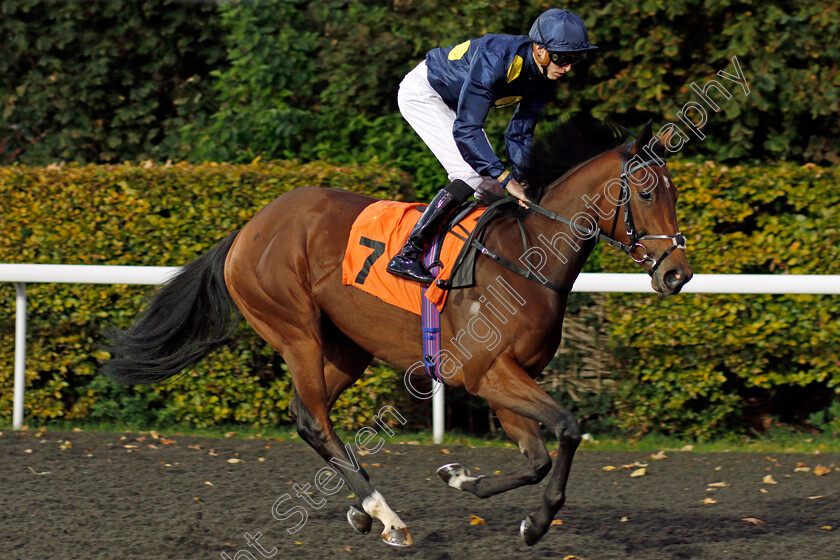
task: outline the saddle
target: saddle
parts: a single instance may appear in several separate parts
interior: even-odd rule
[[[360,213],[352,226],[342,266],[342,283],[362,290],[386,302],[416,314],[421,314],[422,285],[398,278],[386,272],[385,268],[388,262],[401,248],[407,236],[422,213],[422,204],[391,201],[380,201],[369,206]],[[509,199],[504,199],[489,206],[480,206],[474,201],[463,204],[439,235],[437,241],[428,245],[433,255],[425,255],[426,262],[441,266],[436,282],[427,288],[425,296],[442,312],[449,291],[474,286],[476,257],[480,252],[488,254],[482,244],[485,229],[490,222],[500,214],[500,209]]]

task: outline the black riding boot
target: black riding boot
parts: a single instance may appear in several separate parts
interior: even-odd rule
[[[409,235],[404,247],[387,265],[386,270],[393,275],[428,285],[435,279],[421,262],[423,252],[427,244],[458,208],[473,192],[472,188],[460,180],[456,180],[439,192],[430,203]]]

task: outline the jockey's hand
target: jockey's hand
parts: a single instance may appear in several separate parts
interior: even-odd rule
[[[525,193],[524,187],[515,179],[512,177],[506,186],[506,190],[513,196],[518,199],[520,205],[526,208],[529,207],[523,202],[526,201],[530,202]]]

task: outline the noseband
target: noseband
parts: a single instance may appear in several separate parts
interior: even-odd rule
[[[653,262],[648,272],[651,277],[664,261],[674,250],[679,249],[686,250],[686,239],[679,231],[674,235],[649,235],[639,236],[634,221],[631,206],[631,193],[627,178],[635,173],[652,165],[662,165],[661,160],[649,159],[638,162],[623,156],[620,178],[621,184],[620,197],[616,204],[615,215],[610,236],[603,232],[598,226],[595,231],[597,241],[603,241],[626,252],[631,259],[640,264],[646,262]],[[532,210],[553,220],[563,223],[584,233],[591,237],[593,232],[536,204],[527,201],[523,202]],[[672,245],[657,259],[650,255],[642,242],[656,239],[672,239]],[[624,216],[627,235],[630,243],[625,244],[614,238],[619,212],[623,203],[625,212]],[[641,258],[636,258],[633,253],[637,248],[641,248],[644,253]],[[626,145],[626,151],[633,145],[632,141]]]

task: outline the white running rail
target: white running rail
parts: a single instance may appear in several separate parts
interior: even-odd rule
[[[0,264],[0,282],[13,282],[16,289],[16,318],[13,427],[19,430],[23,424],[25,373],[26,329],[26,301],[25,284],[30,283],[74,283],[155,285],[164,283],[181,269],[174,267],[15,264]],[[840,294],[840,275],[766,275],[744,274],[696,274],[681,293],[756,294]],[[646,274],[584,273],[578,277],[572,292],[655,293],[650,284],[650,279]],[[433,396],[433,435],[435,443],[442,441],[444,429],[444,392],[441,386]]]

